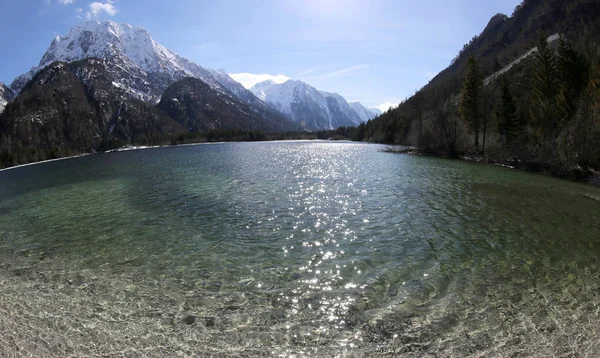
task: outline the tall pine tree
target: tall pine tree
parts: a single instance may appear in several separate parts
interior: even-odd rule
[[[470,131],[474,134],[474,143],[477,148],[479,145],[480,121],[480,110],[481,94],[483,83],[478,63],[475,58],[471,55],[468,60],[466,74],[463,86],[463,89],[460,101],[460,107],[459,109],[462,119],[468,123]]]
[[[600,105],[600,59],[592,67],[590,74],[587,90],[589,98],[593,105]]]
[[[571,45],[567,40],[561,37],[556,62],[558,78],[558,90],[556,102],[558,119],[563,121],[571,119],[576,109],[577,100],[585,85],[585,79],[586,65],[582,57]]]
[[[538,42],[537,51],[534,56],[534,64],[532,81],[531,112],[531,116],[533,124],[541,133],[545,135],[553,131],[557,123],[556,105],[555,101],[558,93],[558,73],[555,53],[549,45],[545,36],[542,36]]]
[[[498,133],[502,138],[505,144],[510,145],[513,141],[518,132],[519,124],[517,114],[517,108],[509,87],[508,82],[504,81],[502,84],[498,108],[496,114],[498,122]]]

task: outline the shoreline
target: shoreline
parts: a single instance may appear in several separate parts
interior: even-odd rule
[[[77,158],[98,154],[97,152],[92,152],[94,153],[88,153],[71,156],[58,158],[50,159],[22,164],[17,165],[4,168],[0,168],[0,172],[2,172],[14,169],[41,164],[52,162],[65,160]]]
[[[556,178],[579,183],[585,183],[597,186],[600,186],[600,172],[589,169],[587,171],[580,167],[576,168],[581,171],[582,176],[568,175],[563,172],[562,174],[557,171],[561,168],[554,167],[547,163],[526,162],[520,161],[498,160],[488,157],[480,155],[461,155],[456,157],[452,157],[445,155],[423,152],[414,147],[406,146],[390,146],[386,149],[382,150],[382,152],[397,154],[413,155],[464,161],[472,163],[477,163],[496,166],[508,169],[544,175]],[[570,174],[575,174],[575,168],[570,171]]]
[[[100,152],[93,152],[82,154],[33,162],[2,168],[0,168],[0,172],[2,172],[14,169],[52,162],[78,158],[93,155],[140,150],[148,149],[163,148],[203,145],[210,145],[230,143],[255,143],[288,142],[335,142],[358,143],[363,143],[344,140],[338,140],[334,141],[319,139],[285,139],[283,140],[250,141],[224,141],[208,142],[188,143],[169,145],[171,144],[152,146],[128,146],[109,150]]]

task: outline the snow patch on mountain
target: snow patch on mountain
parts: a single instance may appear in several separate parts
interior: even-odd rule
[[[14,97],[13,93],[5,84],[0,82],[0,115],[3,111],[9,101],[10,102]]]

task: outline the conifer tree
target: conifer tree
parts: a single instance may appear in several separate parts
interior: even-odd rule
[[[531,110],[532,121],[539,131],[546,134],[553,130],[556,123],[556,109],[555,102],[558,92],[558,74],[555,54],[548,44],[545,36],[542,36],[538,44],[536,53],[534,57],[534,63],[532,83]]]
[[[587,88],[587,92],[589,99],[593,105],[600,105],[600,61],[597,61],[592,67],[590,71],[590,75],[588,84]]]
[[[470,56],[467,63],[467,69],[460,101],[460,114],[463,120],[464,120],[468,123],[470,131],[474,134],[474,143],[477,148],[479,145],[480,118],[480,111],[481,91],[483,86],[483,82],[480,73],[479,65],[474,57]]]
[[[498,133],[502,138],[506,144],[511,144],[517,133],[519,124],[517,114],[517,108],[513,98],[507,81],[503,81],[502,85],[499,102],[497,113],[498,125]]]
[[[580,54],[572,48],[571,44],[561,36],[559,46],[557,59],[558,89],[556,103],[559,119],[564,120],[570,119],[574,113],[576,108],[576,101],[584,87],[585,81],[584,77],[586,70],[586,66]]]

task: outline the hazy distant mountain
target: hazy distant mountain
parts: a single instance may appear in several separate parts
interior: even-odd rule
[[[367,109],[376,115],[374,116],[378,116],[382,114],[383,114],[383,110],[382,112],[379,108],[375,107],[370,107]]]
[[[0,114],[2,113],[7,103],[11,101],[14,97],[13,91],[9,89],[5,84],[0,82]]]
[[[357,113],[363,122],[365,122],[375,117],[381,113],[382,112],[377,109],[369,108],[364,107],[361,103],[357,101],[352,101],[354,102],[348,102],[349,106]]]
[[[192,132],[204,132],[212,130],[259,130],[284,132],[298,129],[291,121],[283,119],[279,113],[266,111],[258,112],[252,107],[233,95],[216,92],[209,85],[198,79],[189,77],[176,82],[167,88],[158,106],[162,110],[175,120]]]
[[[338,94],[320,91],[309,85],[299,80],[289,80],[283,83],[277,83],[271,80],[267,80],[256,84],[249,89],[260,99],[264,101],[270,106],[288,116],[305,129],[314,130],[325,130],[334,129],[343,126],[356,126],[365,121],[365,113],[360,114],[348,104],[346,100]]]

